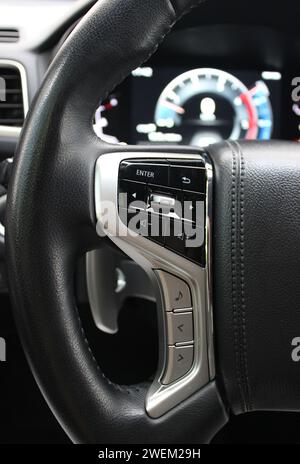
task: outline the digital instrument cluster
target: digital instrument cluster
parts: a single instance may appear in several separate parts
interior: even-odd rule
[[[187,70],[179,67],[155,67],[145,66],[135,70],[123,86],[119,88],[98,108],[95,119],[95,129],[97,134],[109,142],[114,143],[119,141],[137,144],[182,144],[203,147],[226,139],[267,140],[280,137],[281,73],[272,71],[228,71],[212,68],[195,68]]]

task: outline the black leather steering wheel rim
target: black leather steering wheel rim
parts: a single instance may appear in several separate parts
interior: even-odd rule
[[[13,176],[10,189],[6,222],[7,232],[7,258],[16,319],[25,351],[36,379],[50,407],[65,430],[75,443],[130,442],[142,443],[183,442],[182,429],[171,424],[184,424],[187,442],[207,442],[224,423],[227,417],[215,384],[211,384],[159,419],[152,420],[145,411],[145,397],[148,386],[140,385],[126,388],[113,384],[103,375],[92,354],[80,322],[74,301],[73,272],[76,260],[83,253],[99,245],[94,231],[95,217],[93,201],[93,182],[95,161],[101,152],[113,151],[112,147],[98,140],[91,129],[95,102],[104,98],[127,74],[150,56],[179,17],[199,1],[146,0],[139,4],[135,1],[103,0],[96,4],[71,34],[53,62],[26,121],[16,157]]]

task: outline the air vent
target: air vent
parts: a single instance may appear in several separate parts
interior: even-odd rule
[[[23,82],[26,78],[25,72],[20,65],[6,64],[8,63],[0,60],[0,83],[2,87],[0,94],[0,126],[20,128],[23,124],[28,105],[27,90],[26,82]]]
[[[20,37],[19,32],[18,30],[14,29],[0,29],[0,42],[12,43],[17,42],[18,42]]]

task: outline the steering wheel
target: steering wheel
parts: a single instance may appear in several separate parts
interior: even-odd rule
[[[100,0],[85,16],[66,41],[51,65],[26,121],[15,158],[6,217],[8,271],[15,316],[22,343],[37,383],[55,416],[71,439],[78,443],[207,443],[227,421],[229,411],[238,414],[256,410],[299,410],[300,402],[299,348],[300,306],[300,148],[295,142],[225,142],[202,150],[188,147],[111,145],[98,139],[91,128],[96,102],[102,99],[134,69],[150,57],[177,20],[192,7],[198,6],[199,0]],[[115,384],[105,377],[93,355],[81,324],[74,297],[74,269],[78,258],[88,251],[101,246],[105,234],[147,271],[157,294],[159,320],[160,358],[156,377],[152,382],[126,387]],[[164,227],[164,218],[171,219],[171,226],[184,225],[184,239],[173,233],[168,244],[161,234],[142,234],[150,225],[148,211],[127,203],[128,195],[140,200],[146,198],[146,208],[152,209],[160,227]],[[183,199],[199,209],[196,223],[183,212],[174,212],[174,203]],[[191,222],[195,225],[199,240],[196,246],[187,246]],[[138,232],[131,231],[131,221],[140,215]]]

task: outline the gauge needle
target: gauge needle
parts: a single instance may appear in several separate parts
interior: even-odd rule
[[[165,100],[161,102],[162,105],[171,109],[177,113],[179,114],[183,114],[185,113],[185,109],[184,108],[180,106],[175,104],[175,103]]]

